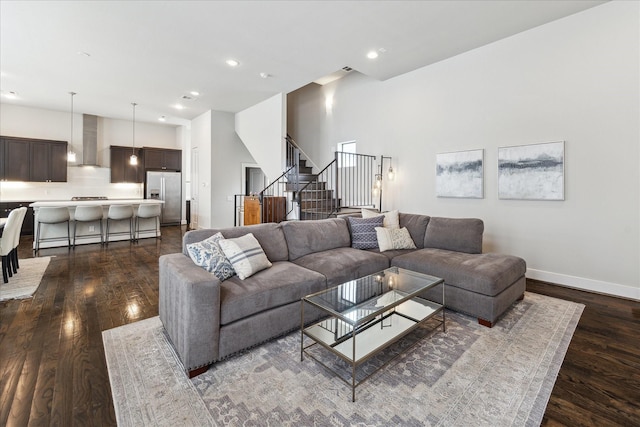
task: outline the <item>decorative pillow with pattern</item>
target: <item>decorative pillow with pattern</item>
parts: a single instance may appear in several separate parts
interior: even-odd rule
[[[378,248],[378,244],[376,232],[376,227],[383,227],[384,215],[380,215],[372,218],[364,218],[348,217],[349,222],[350,224],[352,247],[358,249],[373,249]]]
[[[224,281],[235,274],[234,268],[220,247],[219,242],[224,239],[222,234],[219,232],[200,242],[192,243],[186,245],[187,251],[190,257],[196,265],[200,266],[217,277],[220,281]]]
[[[376,227],[375,230],[376,231],[378,244],[381,252],[396,249],[416,249],[415,244],[410,235],[406,227],[398,229],[394,229],[382,227]]]
[[[268,259],[258,241],[251,232],[241,237],[221,240],[219,243],[222,250],[232,264],[235,271],[239,278],[243,280],[264,269],[271,267],[272,263]]]
[[[362,218],[370,218],[375,217],[380,215],[384,215],[384,221],[383,226],[387,228],[397,229],[400,228],[399,223],[399,211],[395,210],[382,213],[375,211],[367,209],[361,209]]]

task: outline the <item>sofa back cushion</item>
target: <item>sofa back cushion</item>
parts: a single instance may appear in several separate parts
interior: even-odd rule
[[[431,217],[427,226],[424,241],[424,247],[442,249],[473,254],[477,254],[482,253],[482,239],[484,228],[483,220],[472,218],[451,218]]]
[[[257,240],[264,251],[268,259],[272,262],[288,260],[288,251],[287,242],[285,239],[281,224],[271,223],[262,224],[220,229],[211,229],[193,230],[186,233],[183,238],[183,253],[188,254],[186,250],[186,244],[202,241],[220,231],[225,238],[235,238],[243,236],[251,232]]]
[[[399,213],[399,223],[401,228],[406,227],[417,248],[424,248],[425,236],[426,231],[430,218],[429,216],[416,214]]]
[[[349,230],[345,219],[341,218],[332,218],[321,220],[295,221],[286,222],[282,223],[282,227],[288,248],[289,254],[289,260],[292,261],[308,254],[332,249],[340,247],[350,247],[351,243]]]

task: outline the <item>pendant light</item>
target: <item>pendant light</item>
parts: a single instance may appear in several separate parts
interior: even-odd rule
[[[134,102],[133,104],[132,102],[133,110],[133,125],[132,146],[132,154],[129,161],[131,166],[132,165],[137,165],[138,163],[138,159],[135,153],[135,109],[137,104]]]
[[[76,161],[76,154],[73,150],[73,121],[74,117],[73,98],[76,93],[74,92],[68,92],[71,96],[71,120],[70,137],[69,150],[67,154],[67,161],[70,162],[75,163]]]

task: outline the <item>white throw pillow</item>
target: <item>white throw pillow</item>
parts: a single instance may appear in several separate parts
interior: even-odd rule
[[[384,222],[383,224],[385,228],[398,229],[400,228],[399,223],[399,210],[394,210],[383,213],[384,217]],[[362,218],[369,218],[381,215],[381,213],[376,211],[362,208],[361,210]]]
[[[219,243],[222,250],[231,263],[238,277],[243,280],[264,269],[271,267],[272,265],[257,240],[251,232],[241,237],[221,240]]]
[[[219,232],[202,241],[189,244],[186,245],[187,251],[190,257],[196,265],[200,266],[217,277],[220,281],[224,281],[235,274],[234,268],[220,247],[219,242],[224,239],[222,234]]]
[[[375,227],[379,247],[381,252],[396,249],[417,249],[406,227],[394,229],[383,227]]]

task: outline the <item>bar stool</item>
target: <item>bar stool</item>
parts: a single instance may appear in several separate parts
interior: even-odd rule
[[[67,229],[68,247],[71,248],[70,229],[69,225],[70,217],[68,207],[43,207],[38,209],[36,217],[37,226],[36,233],[36,243],[35,252],[39,252],[39,242],[50,239],[40,239],[41,224],[58,224],[66,222],[67,224]]]
[[[129,220],[129,240],[132,241],[134,240],[133,231],[133,219],[134,215],[133,206],[129,205],[110,205],[108,212],[106,226],[106,237],[105,242],[108,246],[109,241],[109,237],[110,233],[109,228],[110,221],[121,221],[127,219]],[[115,234],[124,234],[124,232],[116,232]]]
[[[160,223],[161,208],[160,204],[140,204],[138,208],[136,219],[136,240],[138,240],[140,235],[140,219],[146,219],[155,218],[155,227],[154,229],[156,238],[162,238],[158,235],[158,231]],[[144,231],[151,231],[152,229],[141,230]]]
[[[99,222],[100,228],[100,243],[103,244],[103,226],[102,222],[103,216],[103,206],[77,206],[75,210],[74,219],[75,219],[74,230],[73,243],[74,249],[76,244],[76,234],[78,223],[81,222],[87,223],[94,222]],[[82,236],[94,236],[99,234],[95,233],[93,234],[87,234]]]

